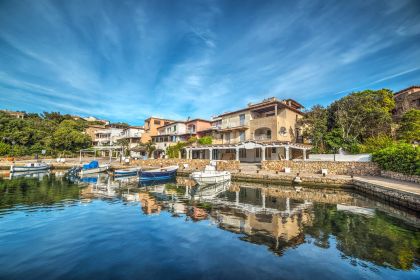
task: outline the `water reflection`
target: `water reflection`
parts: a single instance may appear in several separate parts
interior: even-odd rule
[[[336,246],[343,258],[355,265],[366,265],[370,264],[404,270],[417,269],[419,264],[420,239],[418,213],[409,213],[380,202],[371,200],[355,193],[333,189],[301,188],[297,190],[290,186],[267,186],[263,187],[253,184],[227,182],[220,184],[202,187],[195,186],[185,178],[179,178],[174,182],[157,183],[139,186],[135,177],[115,180],[105,174],[82,178],[74,184],[62,177],[58,178],[48,173],[42,176],[30,177],[23,176],[9,180],[0,179],[0,217],[10,212],[12,208],[39,205],[53,205],[69,199],[87,202],[97,199],[111,199],[134,203],[144,215],[160,215],[164,212],[169,212],[175,218],[183,217],[187,221],[199,222],[207,220],[221,229],[239,234],[238,238],[244,241],[265,246],[275,254],[281,256],[288,250],[307,244],[321,248]]]

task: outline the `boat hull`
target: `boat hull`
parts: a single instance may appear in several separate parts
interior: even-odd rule
[[[139,174],[140,170],[141,169],[134,169],[130,170],[115,170],[114,172],[114,176],[116,177],[131,176],[135,176]]]
[[[101,167],[89,169],[85,169],[80,171],[80,175],[83,176],[83,175],[99,173],[103,172],[108,170],[108,166],[103,166]]]
[[[204,174],[201,172],[195,172],[197,173],[192,173],[190,177],[194,180],[197,184],[202,185],[216,184],[231,180],[231,174],[226,172],[215,174]]]
[[[145,171],[141,171],[139,177],[140,177],[140,181],[153,181],[168,180],[175,177],[176,176],[177,168],[170,169],[166,170],[167,169],[163,168],[158,171],[159,170]]]
[[[11,166],[10,171],[11,173],[18,172],[23,172],[40,171],[45,171],[50,169],[50,166],[48,165],[44,166],[36,166],[32,167],[26,166]]]

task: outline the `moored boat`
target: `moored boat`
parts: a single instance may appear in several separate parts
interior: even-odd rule
[[[75,170],[71,169],[70,172],[76,173],[77,175],[81,176],[85,175],[90,174],[100,173],[108,170],[110,166],[106,165],[99,165],[98,161],[94,161],[96,160],[92,161],[88,164],[84,164],[82,168],[76,168]]]
[[[38,171],[50,170],[51,166],[45,163],[36,162],[34,163],[28,163],[23,166],[17,166],[13,165],[10,167],[10,171],[11,173],[18,172]]]
[[[204,170],[205,171],[201,171],[193,172],[190,176],[197,184],[202,185],[217,184],[222,182],[231,180],[231,173],[227,171],[217,171],[215,167],[211,165],[207,165]]]
[[[114,174],[115,177],[129,176],[133,176],[138,175],[141,170],[141,168],[137,167],[137,168],[119,169],[114,170],[113,174]]]
[[[141,170],[139,175],[140,179],[140,181],[150,181],[167,180],[175,177],[178,169],[178,166],[167,166],[169,167],[165,167],[151,170]]]

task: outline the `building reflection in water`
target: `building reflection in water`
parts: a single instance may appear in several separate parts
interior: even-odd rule
[[[193,182],[185,178],[180,181],[167,184],[153,185],[134,190],[125,190],[120,194],[123,199],[130,201],[139,201],[144,214],[159,214],[164,210],[171,213],[173,217],[184,217],[188,221],[198,222],[204,220],[209,220],[220,228],[240,234],[238,238],[247,242],[264,245],[277,255],[281,255],[288,249],[308,241],[321,248],[329,248],[331,244],[331,237],[335,237],[336,246],[351,263],[356,259],[368,261],[377,265],[401,269],[409,269],[418,264],[419,254],[416,249],[418,237],[409,231],[399,230],[398,234],[393,231],[385,230],[381,227],[391,224],[390,217],[395,217],[403,221],[406,225],[418,229],[420,223],[418,213],[411,213],[394,207],[384,202],[374,201],[363,195],[332,188],[310,188],[304,187],[297,189],[291,186],[261,186],[253,184],[228,182],[221,184],[202,187],[194,186]],[[112,198],[119,195],[116,191],[117,186],[105,178],[100,178],[96,183],[92,182],[82,192],[82,197]],[[385,253],[388,249],[393,253]]]

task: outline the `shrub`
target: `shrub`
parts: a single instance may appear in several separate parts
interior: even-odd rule
[[[10,145],[3,142],[0,142],[0,156],[4,156],[9,154],[11,150],[11,146]]]
[[[204,136],[206,137],[203,137],[199,139],[198,138],[198,143],[202,145],[208,145],[212,144],[212,137],[208,136]]]
[[[397,132],[397,135],[399,139],[412,143],[412,142],[416,142],[420,141],[420,110],[412,109],[404,114],[400,122],[400,126]]]
[[[372,137],[368,138],[360,148],[361,152],[368,153],[372,153],[380,150],[394,145],[395,144],[393,140],[390,136],[384,135],[378,135],[380,136]]]
[[[420,147],[413,147],[412,145],[404,143],[398,143],[391,146],[382,149],[372,154],[372,160],[378,164],[383,170],[387,170],[412,175],[420,175]]]

